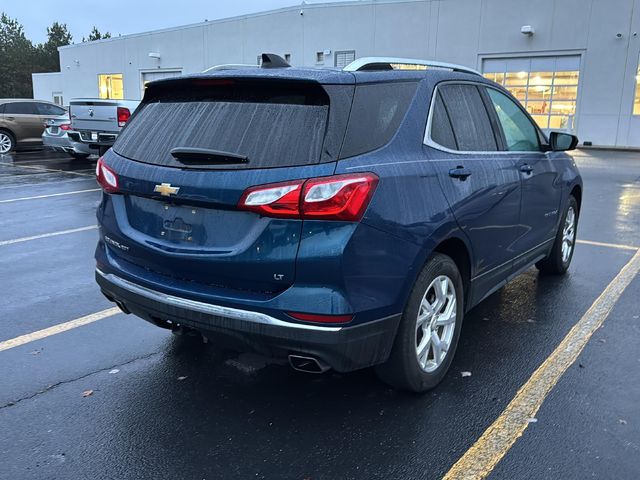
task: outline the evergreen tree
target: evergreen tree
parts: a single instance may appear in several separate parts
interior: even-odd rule
[[[38,71],[49,72],[56,72],[60,71],[58,47],[65,46],[72,43],[72,36],[68,30],[67,25],[54,22],[51,27],[47,27],[47,41],[43,44],[38,46],[40,60],[37,65]]]
[[[106,32],[103,34],[98,30],[96,26],[93,26],[92,30],[89,35],[88,40],[83,37],[82,41],[84,42],[89,41],[94,41],[98,40],[111,38],[111,36],[110,32]]]
[[[0,98],[7,97],[28,98],[32,96],[31,74],[34,70],[34,63],[36,55],[36,50],[31,41],[26,38],[23,27],[18,21],[3,13],[0,16]]]

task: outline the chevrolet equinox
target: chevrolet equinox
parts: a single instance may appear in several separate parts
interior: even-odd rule
[[[364,58],[341,70],[291,68],[280,57],[264,53],[262,68],[217,71],[150,82],[141,104],[113,146],[97,163],[97,179],[104,192],[97,213],[100,229],[95,277],[104,295],[125,311],[172,331],[197,331],[222,347],[246,349],[288,359],[293,368],[310,372],[347,371],[374,366],[380,378],[394,387],[419,392],[433,388],[443,378],[454,356],[465,312],[534,264],[543,274],[564,274],[572,259],[582,195],[582,180],[572,157],[565,153],[579,142],[573,135],[555,131],[546,136],[509,92],[466,67],[418,60]]]

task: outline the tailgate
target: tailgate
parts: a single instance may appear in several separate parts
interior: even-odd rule
[[[113,102],[72,101],[70,104],[70,111],[72,130],[86,130],[108,132],[118,132],[119,130],[117,119],[117,112],[118,102]]]
[[[296,259],[303,223],[300,218],[272,218],[236,208],[245,190],[254,186],[334,174],[334,160],[344,133],[344,119],[336,125],[329,112],[330,97],[321,85],[275,85],[271,81],[266,87],[238,84],[205,85],[200,97],[197,88],[181,89],[159,98],[146,98],[103,161],[117,174],[121,193],[108,196],[104,215],[100,218],[104,240],[113,255],[149,270],[171,277],[177,281],[197,282],[214,286],[264,292],[279,292],[294,282]],[[184,158],[174,156],[176,149],[207,150],[209,155]],[[333,114],[348,115],[348,111],[332,107]]]

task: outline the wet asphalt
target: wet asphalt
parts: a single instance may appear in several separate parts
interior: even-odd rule
[[[348,374],[305,375],[253,354],[232,354],[189,337],[178,337],[124,313],[0,353],[0,479],[146,479],[285,478],[290,479],[440,478],[497,418],[519,388],[553,350],[635,252],[628,249],[578,244],[568,276],[549,279],[530,269],[473,310],[466,317],[458,350],[449,374],[438,388],[422,396],[396,392],[377,381],[371,369]],[[93,252],[98,235],[95,229],[8,244],[4,241],[95,225],[95,207],[101,195],[92,176],[96,160],[76,161],[59,154],[36,151],[0,156],[0,342],[112,307],[93,281]],[[606,321],[548,397],[533,422],[496,468],[489,478],[640,478],[640,277],[630,284]],[[583,240],[640,246],[640,152],[576,151],[585,186],[578,237]],[[69,195],[4,202],[8,200],[86,190],[90,191]]]

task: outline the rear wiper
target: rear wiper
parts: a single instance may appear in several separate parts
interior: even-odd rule
[[[181,147],[177,147],[170,151],[171,155],[180,162],[186,165],[199,165],[214,164],[218,165],[225,164],[241,164],[248,163],[248,157],[240,154],[216,150],[204,148]]]

